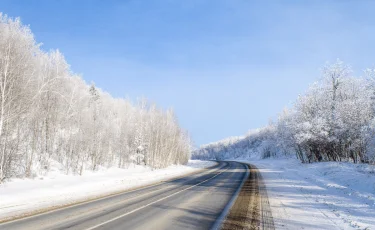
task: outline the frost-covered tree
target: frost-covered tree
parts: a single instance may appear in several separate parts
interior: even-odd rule
[[[20,156],[16,153],[18,145],[24,136],[18,133],[22,132],[21,121],[25,119],[24,115],[31,106],[36,93],[35,89],[36,55],[38,55],[38,47],[30,30],[27,26],[23,26],[19,19],[14,20],[0,13],[0,144],[0,181],[7,177],[9,173],[15,170],[14,163],[19,161]]]
[[[268,157],[278,155],[294,155],[304,163],[319,161],[332,161],[375,162],[375,121],[374,117],[375,113],[374,99],[375,91],[375,71],[371,69],[365,71],[366,78],[352,76],[350,68],[339,60],[335,63],[324,67],[321,80],[313,84],[304,94],[299,96],[291,109],[285,109],[279,116],[277,121],[261,129],[253,130],[243,137],[236,139],[233,143],[229,139],[206,145],[195,151],[192,157],[202,159],[221,159],[243,157]]]
[[[127,167],[133,163],[132,158],[135,152],[143,156],[143,160],[149,167],[160,168],[173,164],[185,164],[190,156],[190,141],[186,134],[180,127],[171,110],[165,111],[143,99],[135,106],[130,100],[122,98],[114,98],[94,85],[88,85],[81,78],[70,71],[69,66],[60,52],[54,50],[47,52],[42,51],[35,41],[33,35],[28,27],[21,24],[20,19],[12,19],[0,13],[0,182],[15,176],[24,176],[31,177],[35,174],[45,173],[49,171],[52,163],[61,165],[66,173],[74,173],[81,174],[87,169],[96,170],[100,167]]]

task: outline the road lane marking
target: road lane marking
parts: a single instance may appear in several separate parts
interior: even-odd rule
[[[228,168],[223,171],[220,172],[212,177],[209,178],[199,183],[184,189],[157,200],[150,203],[142,206],[129,212],[123,214],[114,218],[99,224],[92,227],[85,229],[88,230],[92,230],[96,228],[100,227],[106,224],[114,221],[131,214],[147,207],[151,205],[164,200],[180,193],[197,186],[206,182],[216,177],[229,169],[230,168]]]
[[[229,213],[229,212],[234,204],[234,203],[239,195],[240,192],[245,182],[249,176],[250,175],[250,171],[248,166],[246,164],[240,163],[241,164],[245,166],[245,169],[246,173],[241,183],[237,189],[235,193],[224,209],[219,217],[215,222],[211,229],[212,230],[219,230],[223,222]]]
[[[212,166],[213,168],[204,168],[196,171],[195,173],[194,171],[186,175],[182,175],[170,178],[165,181],[161,181],[151,184],[142,186],[142,185],[137,188],[129,188],[119,192],[115,192],[114,194],[105,195],[101,197],[95,198],[89,199],[85,201],[81,201],[66,204],[62,204],[61,207],[53,208],[52,206],[52,210],[45,211],[41,211],[41,212],[34,215],[29,215],[22,217],[21,213],[19,217],[15,216],[15,218],[10,220],[0,220],[0,226],[2,226],[29,219],[45,215],[55,212],[62,211],[66,209],[73,208],[82,205],[88,204],[88,203],[100,201],[118,196],[124,195],[158,186],[172,182],[172,181],[184,178],[188,176],[195,176],[199,177],[200,174],[205,175],[203,174],[208,174],[214,171],[218,171],[224,167],[219,167],[215,168],[217,166],[220,166],[220,162],[216,165]],[[38,210],[34,211],[38,213]]]

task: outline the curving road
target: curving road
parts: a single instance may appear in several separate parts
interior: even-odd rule
[[[243,192],[240,188],[248,180],[249,170],[247,165],[236,162],[220,162],[215,166],[202,172],[148,187],[81,204],[22,219],[0,224],[0,229],[105,229],[200,229],[220,228],[223,221],[230,208],[236,200],[237,195]]]

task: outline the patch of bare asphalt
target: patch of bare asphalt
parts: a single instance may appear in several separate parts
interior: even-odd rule
[[[275,229],[266,189],[263,179],[257,167],[249,163],[248,165],[250,172],[249,176],[246,180],[237,198],[225,220],[221,228],[223,230],[251,229],[251,230],[256,229],[273,230]]]

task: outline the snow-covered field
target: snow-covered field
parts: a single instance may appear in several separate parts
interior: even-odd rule
[[[67,175],[62,174],[57,167],[45,176],[32,179],[15,179],[4,184],[0,184],[0,220],[51,207],[60,206],[69,204],[124,190],[146,185],[158,182],[214,165],[217,163],[208,161],[191,160],[186,166],[181,165],[171,166],[165,169],[155,170],[141,166],[132,166],[127,169],[112,168],[106,169],[102,169],[96,172],[86,171],[83,176]]]
[[[281,160],[270,159],[264,160],[246,161],[256,165],[260,170],[265,181],[276,228],[279,229],[325,229],[329,230],[340,229],[375,229],[375,166],[350,164],[351,163],[328,162],[324,163],[302,164],[293,159]]]

